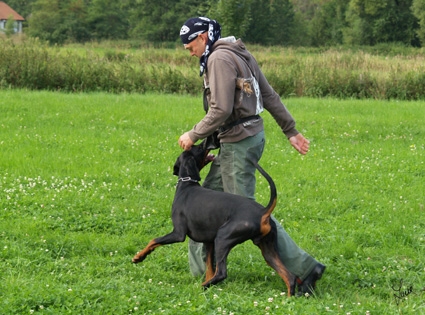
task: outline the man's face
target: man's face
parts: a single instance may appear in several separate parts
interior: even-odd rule
[[[199,58],[200,58],[205,51],[206,45],[206,33],[204,33],[199,35],[198,36],[198,37],[188,44],[184,45],[185,49],[189,51],[191,55],[191,56],[195,56]]]

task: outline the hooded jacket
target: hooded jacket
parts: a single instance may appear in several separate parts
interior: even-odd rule
[[[208,136],[221,127],[231,124],[242,118],[251,117],[253,119],[238,124],[219,133],[220,142],[237,142],[251,136],[255,135],[264,129],[262,117],[257,116],[265,109],[271,114],[281,128],[283,133],[289,138],[298,134],[294,119],[281,101],[279,96],[270,85],[258,65],[255,59],[249,52],[241,40],[233,37],[228,37],[219,40],[213,45],[204,76],[204,88],[206,88],[206,99],[209,109],[204,118],[189,131],[189,137],[195,142]]]

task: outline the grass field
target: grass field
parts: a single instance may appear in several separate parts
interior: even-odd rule
[[[70,94],[1,90],[0,99],[0,314],[358,314],[425,314],[425,222],[424,217],[425,149],[425,102],[411,102],[293,98],[284,101],[298,122],[298,129],[311,140],[311,151],[304,158],[293,150],[271,117],[265,112],[267,143],[261,165],[272,175],[277,186],[279,198],[275,214],[298,244],[327,266],[326,274],[318,284],[317,296],[310,298],[287,298],[284,283],[265,263],[256,247],[248,242],[236,247],[229,255],[229,277],[222,283],[205,291],[201,289],[202,279],[190,276],[187,260],[187,242],[159,248],[140,265],[131,265],[131,258],[153,238],[171,231],[170,208],[177,179],[172,174],[173,163],[181,151],[177,144],[178,136],[202,118],[201,96],[150,95]],[[269,193],[266,181],[259,176],[256,199],[263,204],[267,202]]]
[[[150,45],[126,41],[79,44],[71,44],[64,46],[51,46],[36,39],[6,40],[0,38],[0,89],[10,89],[45,90],[78,93],[106,92],[113,93],[163,93],[167,94],[196,95],[202,92],[202,86],[197,69],[198,61],[194,58],[179,44],[165,48],[155,48]],[[286,47],[267,47],[247,44],[247,48],[252,52],[269,82],[281,97],[310,97],[314,98],[331,97],[343,99],[425,100],[425,48],[411,48],[394,45],[377,45],[373,47],[294,48]]]

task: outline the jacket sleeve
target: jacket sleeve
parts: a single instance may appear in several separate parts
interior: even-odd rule
[[[282,132],[289,138],[298,134],[299,133],[294,126],[296,125],[295,121],[290,113],[282,102],[279,96],[270,85],[261,70],[259,70],[259,84],[262,97],[263,101],[263,105],[266,110],[270,113],[277,123],[281,128]]]
[[[194,126],[192,130],[188,132],[191,140],[195,142],[208,136],[218,129],[226,120],[231,115],[233,108],[236,83],[236,71],[235,66],[231,64],[228,60],[219,57],[213,58],[212,54],[208,63],[208,77],[210,92],[210,107],[208,112],[202,120]]]

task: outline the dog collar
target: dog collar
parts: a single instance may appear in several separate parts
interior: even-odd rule
[[[179,178],[178,181],[178,182],[182,181],[183,182],[191,181],[192,182],[198,182],[198,180],[195,180],[190,177],[181,177],[183,178]]]

